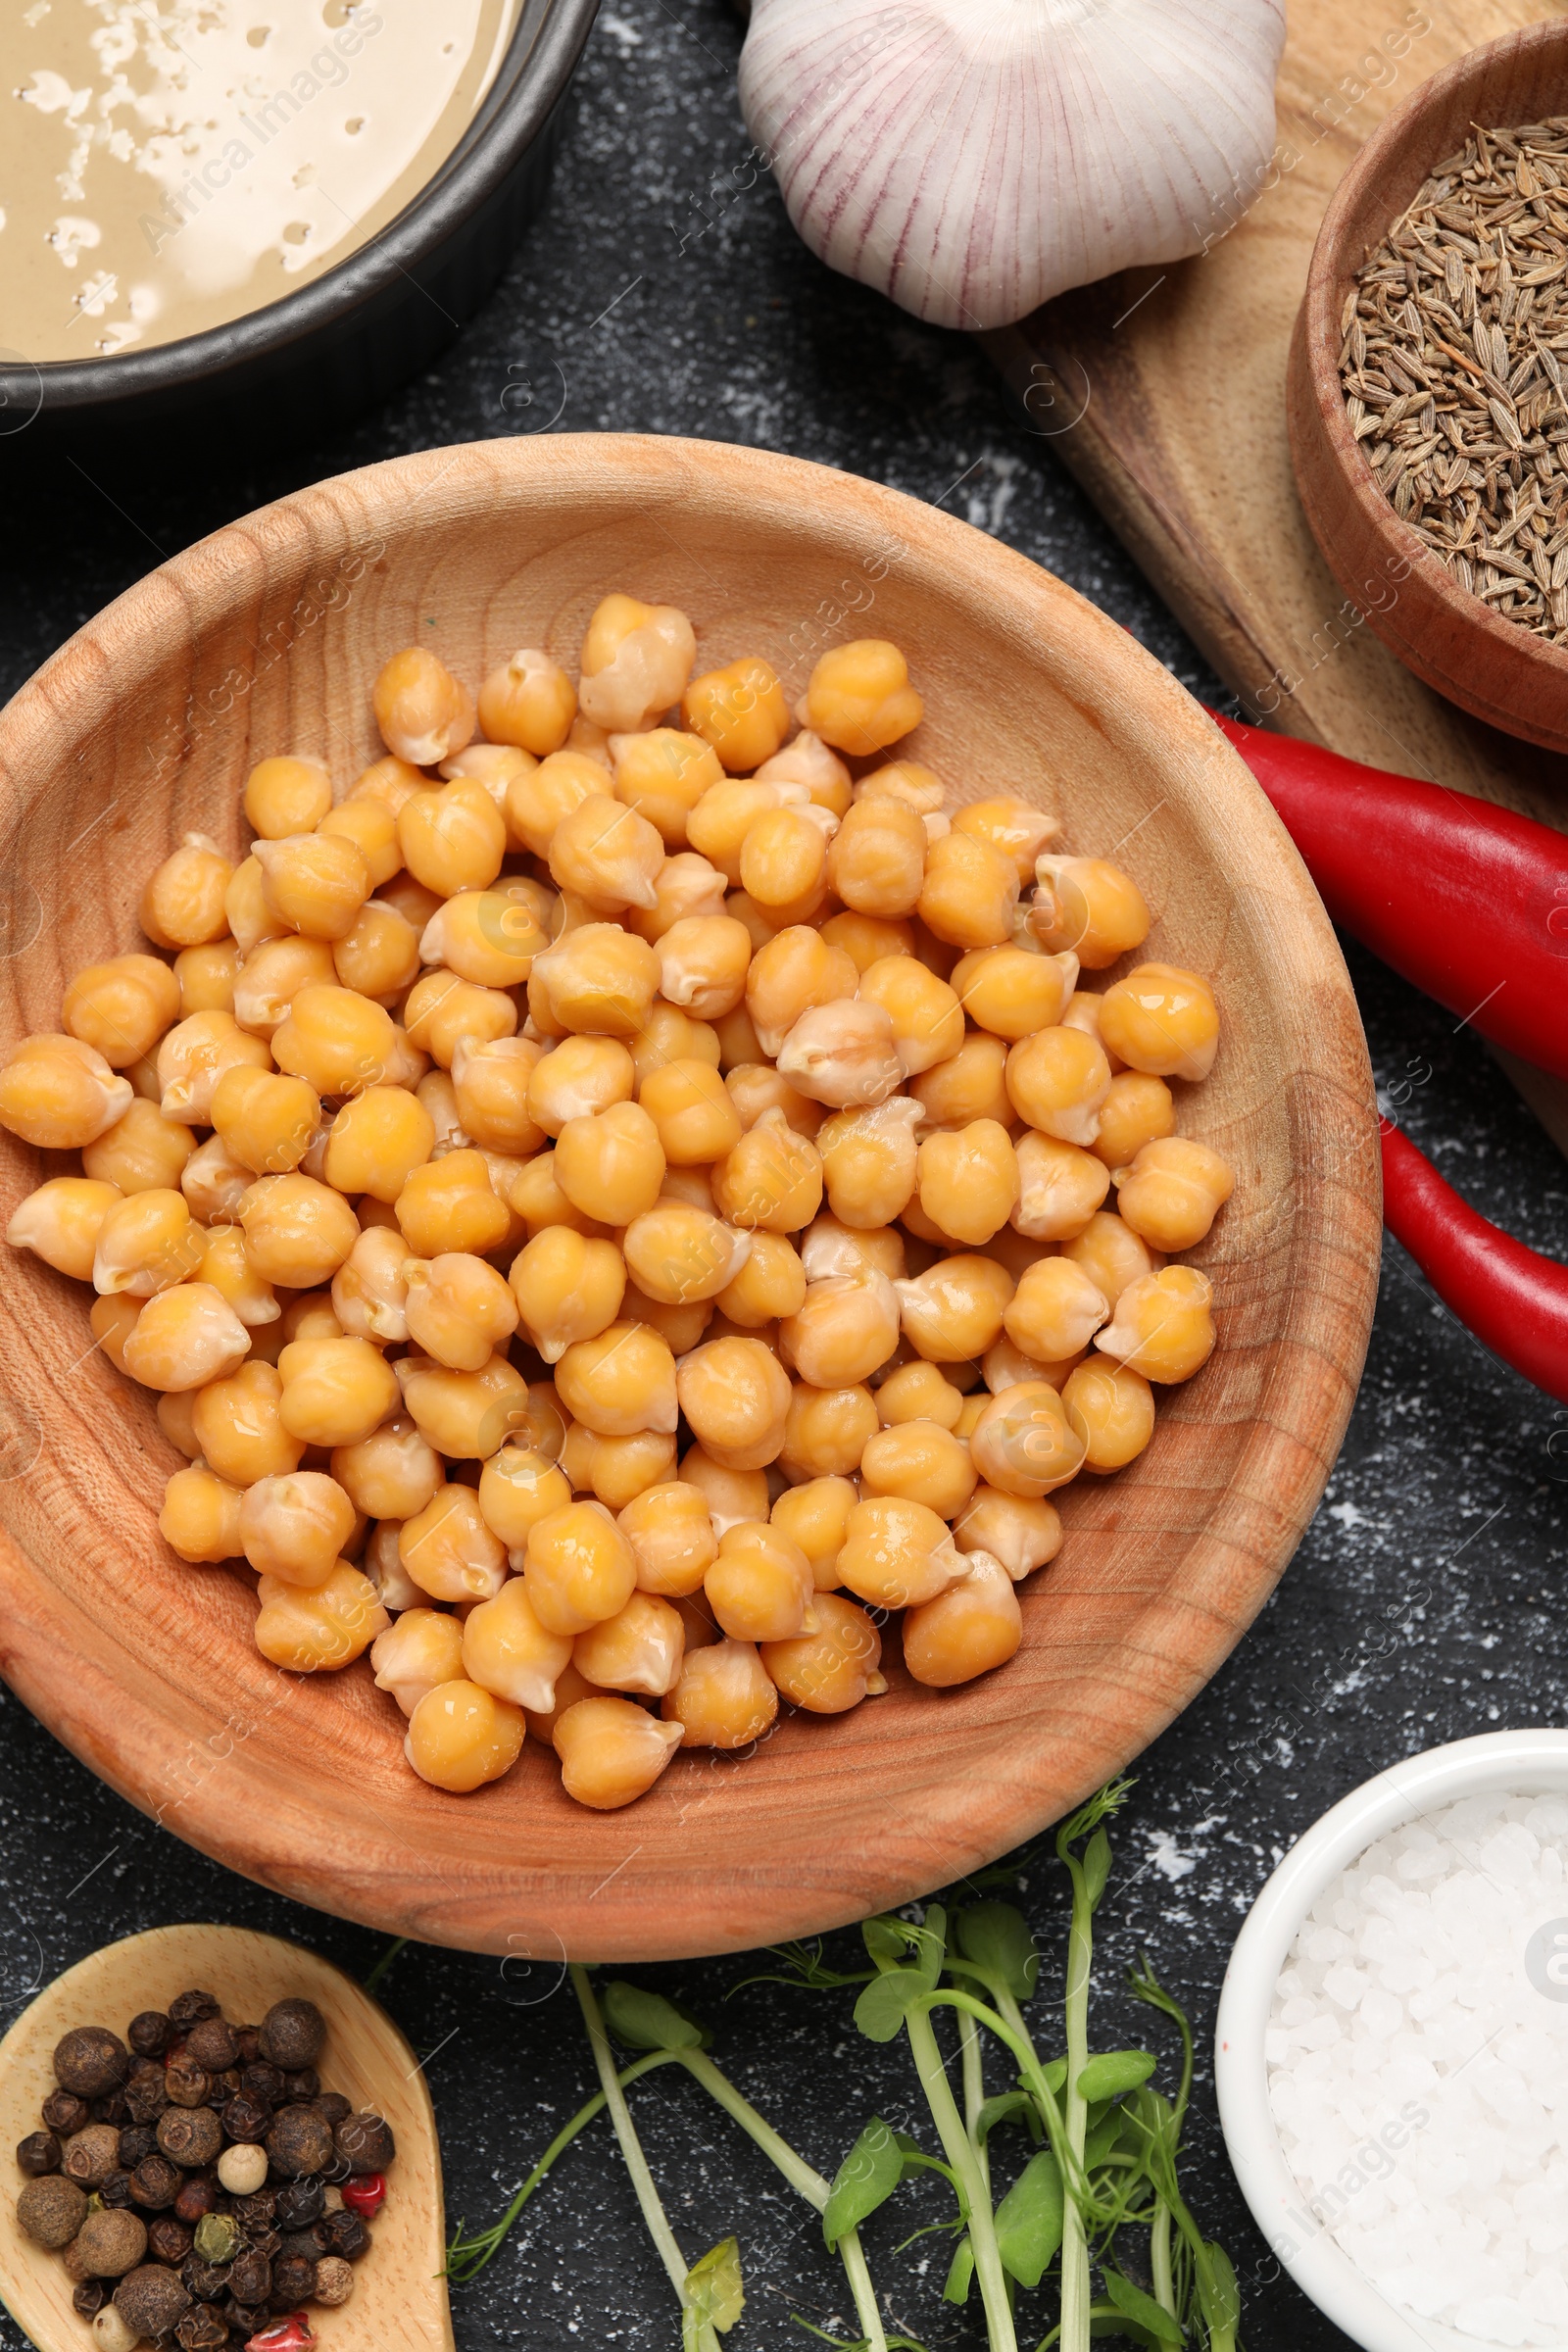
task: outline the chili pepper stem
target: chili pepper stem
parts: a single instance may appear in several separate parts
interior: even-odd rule
[[[581,2009],[605,2097],[646,2227],[676,2292],[682,2312],[683,2352],[717,2352],[716,2334],[710,2324],[699,2324],[686,2292],[688,2267],[665,2215],[626,2103],[597,2001],[584,1967],[574,1962],[568,1970]]]
[[[825,2209],[832,2184],[808,2164],[736,2088],[718,2067],[701,2049],[683,2048],[663,2054],[678,2059],[692,2076],[773,2162],[793,2188],[819,2213]],[[856,2230],[845,2231],[838,2245],[860,2325],[870,2352],[887,2352],[885,2331],[865,2257]]]
[[[968,2228],[987,2323],[990,2352],[1016,2352],[1016,2334],[995,2230],[993,2210],[977,2152],[954,2099],[927,2004],[919,2001],[906,2012],[906,2029],[923,2089],[948,2159],[963,2186],[968,2208]]]

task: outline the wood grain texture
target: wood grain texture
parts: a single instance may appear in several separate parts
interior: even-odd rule
[[[346,1975],[309,1950],[264,1934],[223,1926],[193,1924],[162,1928],[105,1946],[62,1975],[34,1999],[0,2041],[0,2143],[9,2152],[24,2135],[39,2128],[38,2108],[54,2084],[52,2051],[74,2025],[98,2024],[122,2036],[130,2019],[143,2010],[163,2010],[177,1993],[196,1986],[214,1993],[231,2023],[257,2023],[272,2003],[291,1994],[314,2000],[327,2021],[328,2034],[320,2066],[324,2085],[384,2116],[398,2145],[385,2204],[372,2224],[373,2246],[355,2267],[355,2293],[344,2307],[310,2306],[320,2352],[352,2352],[372,2344],[381,2352],[453,2352],[445,2278],[445,2230],[441,2168],[433,2112],[418,2059],[387,2015]],[[91,2327],[72,2307],[73,2285],[60,2259],[27,2239],[16,2222],[15,2199],[23,2178],[14,2165],[0,2207],[0,2300],[40,2352],[91,2352]]]
[[[1206,251],[1165,270],[1130,271],[1061,298],[1016,325],[982,338],[1042,441],[1067,466],[1253,719],[1381,767],[1446,784],[1568,829],[1568,760],[1494,729],[1445,699],[1404,667],[1362,617],[1402,594],[1401,582],[1374,569],[1358,600],[1348,597],[1319,553],[1296,491],[1286,422],[1287,358],[1318,230],[1338,183],[1373,131],[1427,79],[1472,49],[1565,11],[1528,0],[1292,0],[1277,94],[1277,149],[1266,183],[1249,209],[1217,207]],[[1545,1080],[1556,1127],[1568,1124],[1568,1088]]]
[[[36,897],[36,935],[0,966],[0,1039],[55,1023],[63,974],[135,939],[138,879],[173,837],[196,827],[238,845],[238,786],[254,758],[285,747],[328,756],[341,791],[375,749],[368,688],[388,651],[418,637],[471,680],[519,644],[544,644],[572,665],[588,612],[609,586],[684,606],[697,623],[700,666],[760,650],[797,694],[824,645],[875,631],[906,646],[930,716],[907,744],[965,799],[1007,788],[1061,809],[1071,846],[1122,850],[1157,918],[1147,952],[1211,975],[1228,1023],[1215,1074],[1179,1114],[1237,1164],[1237,1195],[1201,1252],[1217,1286],[1219,1350],[1200,1377],[1164,1399],[1153,1444],[1128,1474],[1065,1491],[1060,1559],[1024,1593],[1025,1646],[1006,1670],[950,1694],[919,1692],[893,1659],[890,1694],[840,1719],[788,1719],[754,1757],[683,1754],[636,1807],[596,1817],[563,1796],[553,1761],[530,1748],[508,1779],[466,1799],[429,1788],[402,1761],[403,1723],[362,1663],[336,1678],[285,1678],[253,1651],[249,1575],[179,1566],[154,1525],[172,1454],[142,1395],[90,1348],[83,1293],[30,1258],[9,1261],[0,1359],[10,1431],[1,1427],[0,1669],[54,1732],[134,1802],[227,1865],[317,1906],[436,1942],[523,1954],[634,1960],[739,1948],[842,1923],[944,1883],[1037,1831],[1131,1758],[1200,1689],[1262,1604],[1310,1516],[1342,1439],[1370,1324],[1381,1232],[1377,1144],[1365,1046],[1339,950],[1294,849],[1240,761],[1161,667],[1102,612],[986,536],[896,493],[789,460],[709,444],[602,435],[493,442],[401,459],[286,498],[169,563],[70,641],[0,719],[0,807],[19,925]],[[39,1180],[39,1155],[4,1139],[0,1211]]]
[[[1298,491],[1318,547],[1346,597],[1366,603],[1367,624],[1408,669],[1472,715],[1554,753],[1568,750],[1568,652],[1503,616],[1467,591],[1397,514],[1371,472],[1366,448],[1354,439],[1340,378],[1341,319],[1361,267],[1413,201],[1435,163],[1462,149],[1473,123],[1507,125],[1561,115],[1568,106],[1568,21],[1550,20],[1485,45],[1426,80],[1373,134],[1338,184],[1320,228],[1291,344],[1287,383],[1289,433]],[[1396,596],[1376,594],[1379,582],[1398,584]]]

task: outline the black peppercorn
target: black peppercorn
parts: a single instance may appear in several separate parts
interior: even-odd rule
[[[60,2087],[86,2101],[118,2089],[129,2070],[129,2053],[119,2037],[103,2028],[90,2026],[73,2029],[58,2042],[54,2054],[54,2072]]]
[[[230,2267],[230,2291],[235,2300],[247,2305],[265,2303],[271,2291],[271,2264],[266,2255],[253,2247],[247,2247],[236,2256]]]
[[[185,2051],[188,2056],[211,2072],[220,2072],[234,2065],[237,2052],[233,2032],[220,2016],[214,2016],[194,2023],[185,2036]]]
[[[157,2127],[158,2145],[164,2154],[182,2167],[194,2169],[215,2163],[223,2146],[223,2132],[218,2116],[208,2107],[189,2108],[174,2106],[165,2112]]]
[[[289,1998],[274,2004],[269,2010],[260,2027],[260,2045],[266,2059],[288,2072],[314,2067],[323,2045],[326,2032],[324,2018],[315,2004],[302,1998]]]
[[[170,2018],[164,2012],[148,2011],[140,2013],[130,2022],[126,2037],[132,2051],[143,2057],[160,2057],[173,2034]]]
[[[57,2172],[61,2166],[62,2148],[59,2138],[52,2132],[40,2131],[24,2137],[17,2147],[17,2162],[24,2174],[29,2177],[39,2177]]]
[[[256,2062],[260,2055],[259,2030],[253,2025],[237,2025],[232,2028],[238,2052],[238,2063],[242,2066],[247,2066]]]
[[[119,2161],[122,2168],[129,2171],[156,2147],[156,2134],[150,2127],[131,2124],[121,2131],[119,2142]]]
[[[361,2216],[346,2208],[324,2216],[324,2226],[327,2233],[330,2252],[350,2261],[358,2260],[368,2249],[370,2243],[370,2233]]]
[[[155,2263],[139,2267],[121,2279],[114,2296],[115,2307],[137,2335],[156,2337],[171,2331],[187,2309],[191,2300],[173,2271]]]
[[[231,2066],[214,2075],[211,2100],[214,2105],[221,2105],[241,2090],[241,2076],[238,2066]]]
[[[241,2091],[227,2101],[220,2111],[222,2128],[231,2141],[258,2145],[265,2140],[273,2121],[273,2112],[268,2104]]]
[[[333,2159],[333,2132],[313,2108],[301,2104],[284,2107],[278,2114],[265,2143],[272,2168],[281,2175],[296,2179],[318,2172]]]
[[[69,2091],[57,2089],[44,2100],[41,2111],[42,2121],[46,2129],[55,2132],[62,2140],[84,2129],[91,2119],[87,2103]]]
[[[290,2101],[309,2102],[316,2099],[320,2089],[319,2076],[313,2067],[286,2072],[285,2086],[286,2095]]]
[[[112,2093],[95,2098],[90,2103],[90,2112],[94,2121],[112,2125],[118,2130],[129,2120],[129,2108],[122,2089],[118,2089]]]
[[[281,2299],[284,2310],[290,2310],[307,2301],[314,2295],[316,2279],[316,2258],[298,2253],[281,2253],[272,2265],[272,2298],[274,2305]]]
[[[184,2314],[177,2323],[174,2331],[174,2342],[182,2352],[224,2352],[229,2340],[229,2331],[226,2324],[220,2315],[205,2307]]]
[[[258,2061],[244,2067],[241,2072],[241,2090],[271,2107],[281,2105],[285,2099],[285,2084],[282,2071],[265,2061]]]
[[[340,2093],[327,2091],[318,2094],[311,2102],[329,2124],[334,2127],[354,2112],[351,2102]]]
[[[384,2120],[372,2112],[366,2111],[350,2115],[334,2128],[333,2138],[337,2154],[347,2159],[355,2176],[384,2172],[393,2161],[396,2153],[393,2133]]]
[[[246,2242],[251,2249],[264,2255],[270,2262],[281,2249],[281,2236],[275,2229],[246,2232]]]
[[[171,2214],[160,2214],[149,2226],[147,2234],[149,2250],[155,2259],[166,2264],[177,2267],[192,2249],[192,2230]]]
[[[199,2252],[193,2251],[181,2266],[180,2276],[187,2292],[195,2298],[205,2302],[220,2301],[227,2294],[228,2265],[206,2261]]]
[[[145,2126],[154,2124],[170,2103],[163,2064],[156,2060],[142,2060],[133,2071],[125,2086],[124,2097],[127,2111],[133,2123]]]
[[[185,2034],[194,2026],[204,2021],[220,2015],[220,2004],[211,1992],[193,1989],[182,1992],[170,2005],[168,2013],[171,2023],[178,2033]]]
[[[319,2218],[324,2208],[324,2188],[319,2179],[306,2178],[283,2184],[276,2192],[275,2215],[277,2227],[285,2232],[307,2229]]]
[[[186,2179],[172,2209],[178,2220],[192,2226],[217,2209],[222,2192],[216,2178],[205,2173]]]
[[[243,2341],[258,2332],[265,2324],[265,2314],[260,2308],[240,2304],[230,2293],[219,2309],[230,2327]]]
[[[78,2315],[91,2319],[107,2299],[108,2289],[102,2279],[93,2278],[82,2281],[75,2286],[73,2296],[73,2307]]]
[[[248,2235],[272,2228],[275,2214],[276,2192],[268,2188],[234,2200],[233,2216],[242,2230]]]
[[[329,2242],[324,2223],[319,2221],[307,2229],[290,2232],[281,2238],[278,2250],[279,2254],[302,2256],[315,2262],[329,2251]]]
[[[114,2210],[127,2209],[133,2202],[130,2169],[122,2168],[111,2173],[100,2185],[97,2193],[105,2207]]]
[[[157,2211],[172,2207],[183,2182],[180,2169],[158,2151],[141,2160],[130,2176],[132,2197],[137,2204],[147,2210]]]
[[[207,2102],[211,2086],[211,2080],[206,2070],[181,2054],[171,2059],[165,2070],[165,2086],[170,2100],[185,2108],[194,2108]]]

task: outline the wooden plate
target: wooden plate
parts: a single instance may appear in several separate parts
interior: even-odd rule
[[[39,2125],[38,2108],[54,2084],[52,2054],[60,2037],[74,2025],[98,2024],[122,2036],[130,2018],[145,2010],[163,2010],[179,1992],[195,1987],[212,1992],[230,2021],[255,2023],[279,1999],[297,1995],[315,2001],[328,2023],[321,2070],[324,2083],[390,2123],[397,2148],[386,2204],[372,2225],[373,2247],[356,2266],[354,2294],[342,2308],[310,2307],[321,2352],[344,2352],[372,2343],[379,2352],[450,2352],[453,2344],[446,2287],[442,2178],[431,2101],[416,2057],[387,2015],[334,1965],[300,1946],[249,1930],[194,1923],[154,1930],[102,1948],[64,1973],[31,2003],[0,2041],[0,2145],[8,2151]],[[60,2258],[26,2239],[14,2216],[22,2177],[13,2166],[0,2204],[0,2300],[42,2352],[93,2352],[90,2325],[72,2308],[72,2282]]]
[[[710,444],[604,435],[489,442],[403,458],[285,498],[167,564],[68,643],[0,719],[0,822],[8,847],[0,1038],[56,1026],[63,977],[87,960],[135,945],[139,879],[186,829],[239,848],[238,787],[255,758],[287,748],[328,755],[341,788],[375,751],[368,687],[387,652],[416,638],[471,680],[520,644],[545,644],[571,663],[591,606],[611,586],[685,607],[696,620],[702,665],[760,650],[798,693],[822,647],[876,632],[905,646],[931,715],[907,745],[965,800],[1004,788],[1061,808],[1070,845],[1122,856],[1156,912],[1147,953],[1210,974],[1227,1017],[1216,1073],[1178,1115],[1237,1164],[1237,1194],[1200,1256],[1217,1284],[1220,1348],[1200,1376],[1163,1400],[1154,1443],[1127,1474],[1066,1490],[1064,1551],[1025,1596],[1025,1646],[1006,1670],[947,1695],[916,1690],[894,1661],[891,1694],[839,1719],[788,1719],[754,1757],[680,1756],[648,1798],[610,1817],[572,1806],[537,1751],[489,1790],[458,1799],[419,1784],[401,1759],[402,1722],[361,1664],[337,1678],[285,1678],[254,1652],[249,1576],[179,1565],[155,1533],[163,1482],[176,1464],[144,1396],[91,1348],[84,1293],[29,1256],[9,1257],[0,1355],[0,1670],[55,1734],[135,1804],[231,1868],[316,1906],[435,1942],[526,1955],[634,1960],[741,1948],[848,1921],[944,1883],[1037,1831],[1137,1753],[1199,1690],[1262,1604],[1305,1526],[1342,1441],[1371,1319],[1381,1232],[1375,1114],[1364,1044],[1344,962],[1302,867],[1261,793],[1199,710],[1128,634],[1051,577],[971,528],[891,491],[787,459]],[[40,1154],[3,1139],[4,1207],[40,1180]]]

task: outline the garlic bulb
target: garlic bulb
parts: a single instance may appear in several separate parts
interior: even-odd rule
[[[755,0],[739,76],[748,128],[776,173],[795,226],[819,258],[931,322],[974,329],[1009,323],[1059,292],[1131,266],[1174,261],[1213,242],[1264,183],[1274,145],[1274,77],[1286,32],[1282,0]]]

